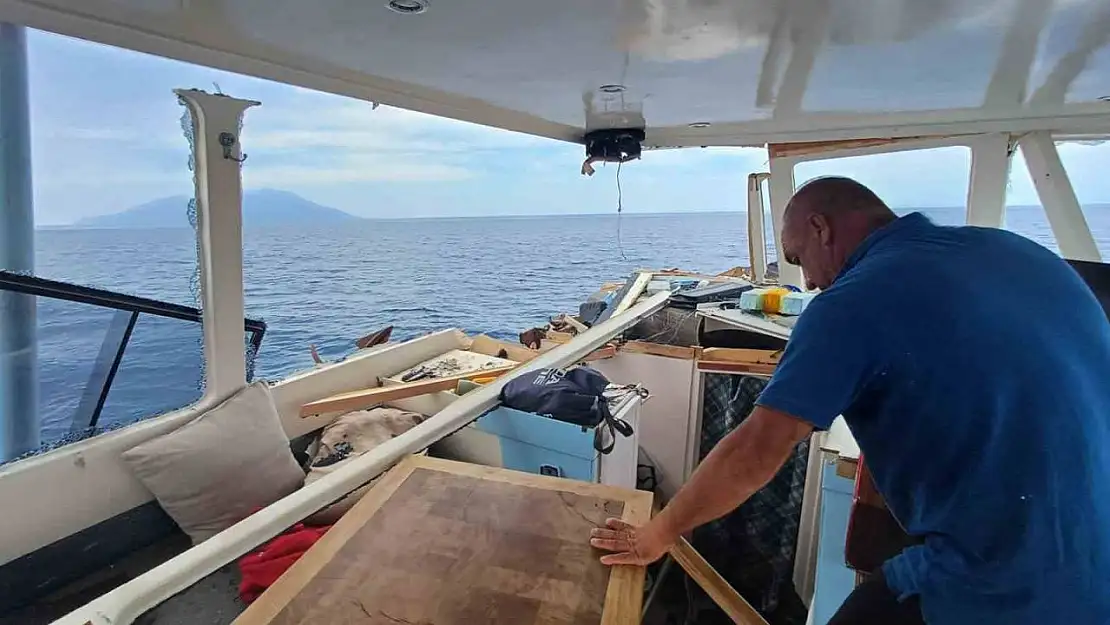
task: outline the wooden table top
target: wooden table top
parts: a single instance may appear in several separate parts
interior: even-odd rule
[[[236,625],[396,624],[417,625],[511,624],[518,625],[610,625],[639,623],[645,571],[639,567],[605,567],[597,560],[601,554],[588,545],[589,530],[613,516],[635,523],[645,523],[650,516],[651,493],[423,457],[410,457],[389,472],[305,555],[235,621]]]

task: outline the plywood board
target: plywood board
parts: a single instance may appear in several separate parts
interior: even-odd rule
[[[415,456],[392,469],[335,527],[235,621],[236,625],[319,625],[337,623],[451,625],[478,623],[534,625],[631,625],[639,622],[645,571],[639,567],[604,567],[588,543],[589,530],[613,515],[638,524],[647,521],[651,505],[650,493]]]

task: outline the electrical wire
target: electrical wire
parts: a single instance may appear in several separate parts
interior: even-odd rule
[[[623,250],[622,235],[622,213],[623,209],[622,196],[622,191],[620,178],[621,174],[622,160],[618,160],[618,162],[615,179],[616,179],[617,197],[617,241],[618,251],[623,261],[629,261]]]

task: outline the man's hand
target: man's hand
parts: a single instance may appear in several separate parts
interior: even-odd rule
[[[676,538],[668,538],[660,531],[659,524],[652,522],[642,527],[636,527],[618,519],[611,518],[606,521],[606,528],[596,528],[591,531],[590,545],[611,552],[601,558],[601,563],[607,565],[626,565],[645,566],[657,560],[664,555],[675,542]]]

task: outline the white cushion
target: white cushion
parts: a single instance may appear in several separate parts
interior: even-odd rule
[[[196,419],[172,432],[141,444],[123,453],[123,460],[169,515],[197,544],[248,516],[257,509],[268,505],[297,490],[303,483],[305,475],[292,454],[268,387],[264,382],[255,382]]]

